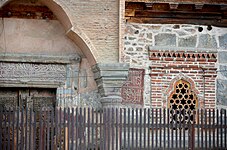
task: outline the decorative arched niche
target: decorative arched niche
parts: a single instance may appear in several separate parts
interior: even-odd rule
[[[165,93],[166,97],[165,98],[167,102],[164,104],[166,104],[168,109],[170,109],[170,113],[171,121],[177,123],[185,121],[188,122],[193,121],[193,110],[197,110],[199,108],[203,108],[203,101],[204,101],[200,95],[199,91],[196,88],[193,80],[190,78],[182,74],[180,74],[180,75],[176,77],[171,81],[169,86],[166,92]],[[186,114],[181,114],[184,112]]]

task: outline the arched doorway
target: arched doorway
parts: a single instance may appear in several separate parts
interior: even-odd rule
[[[61,6],[52,1],[15,0],[7,2],[1,9],[1,25],[2,33],[0,36],[0,41],[1,45],[0,50],[0,56],[1,60],[0,65],[0,85],[5,93],[7,88],[9,95],[13,90],[16,99],[21,99],[17,97],[26,97],[31,100],[31,96],[39,94],[38,97],[49,96],[55,93],[55,97],[58,106],[67,106],[70,104],[64,105],[68,102],[72,103],[72,99],[78,92],[78,88],[80,80],[78,77],[79,76],[81,67],[86,67],[96,62],[95,58],[91,52],[91,49],[94,49],[91,44],[87,44],[89,41],[78,28],[73,27],[68,16]],[[89,57],[89,62],[84,63],[81,60]],[[76,33],[80,31],[80,35]]]

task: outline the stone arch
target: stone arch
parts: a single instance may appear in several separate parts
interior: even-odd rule
[[[89,61],[89,62],[91,66],[97,63],[98,54],[95,48],[89,38],[84,34],[82,30],[71,22],[70,17],[66,12],[60,3],[61,2],[57,2],[57,0],[41,0],[41,2],[49,8],[56,16],[63,26],[66,32],[66,34],[82,51]],[[0,2],[0,8],[2,7],[13,0],[5,0]]]

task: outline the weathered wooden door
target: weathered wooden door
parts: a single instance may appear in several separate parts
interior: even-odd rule
[[[31,108],[37,111],[43,107],[55,107],[56,101],[56,89],[40,88],[17,88],[1,87],[0,90],[0,106],[1,106],[7,109],[15,107],[24,108]]]

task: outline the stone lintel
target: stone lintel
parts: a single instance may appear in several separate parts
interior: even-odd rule
[[[29,63],[47,63],[66,64],[75,63],[79,63],[81,59],[79,55],[76,55],[74,54],[70,56],[55,56],[39,55],[35,55],[13,54],[0,54],[0,61],[3,62],[12,62]]]
[[[109,105],[114,105],[117,103],[119,104],[121,101],[121,95],[120,90],[122,86],[125,82],[128,76],[128,74],[129,64],[123,63],[119,63],[105,64],[101,63],[93,66],[92,68],[94,75],[95,80],[97,84],[99,92],[102,98],[101,99],[102,104],[106,106]]]

